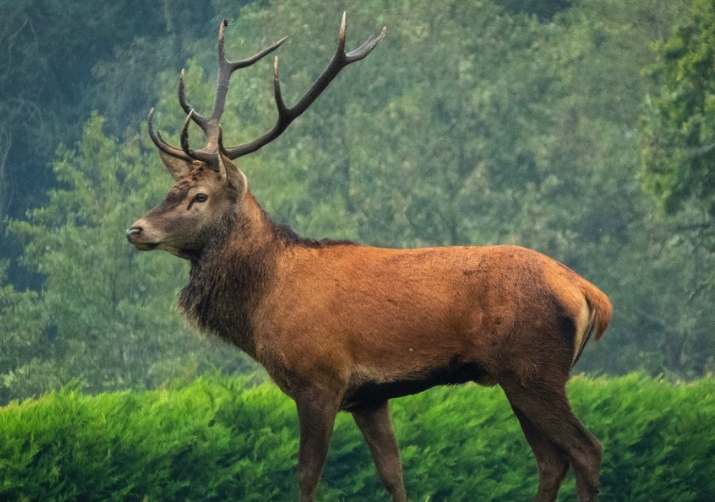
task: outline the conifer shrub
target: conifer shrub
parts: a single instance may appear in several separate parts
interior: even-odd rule
[[[156,391],[107,393],[94,396],[84,395],[76,385],[34,400],[14,402],[0,410],[0,500],[17,501],[280,501],[297,499],[296,476],[298,429],[294,404],[270,384],[253,385],[248,378],[202,377],[190,385]],[[715,379],[708,378],[688,383],[673,383],[636,374],[617,378],[574,377],[568,389],[575,412],[604,445],[601,491],[603,501],[635,502],[674,501],[715,501]],[[409,496],[416,501],[458,501],[481,500],[511,502],[533,498],[538,482],[536,464],[501,389],[469,385],[441,388],[391,402]],[[320,501],[379,501],[388,499],[377,479],[367,447],[348,413],[339,415],[319,493]],[[560,491],[560,500],[576,500],[572,474]]]

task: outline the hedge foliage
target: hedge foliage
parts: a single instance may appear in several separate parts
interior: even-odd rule
[[[88,397],[76,386],[0,409],[0,500],[25,501],[275,501],[296,499],[297,421],[294,404],[270,384],[253,385],[247,378],[203,377],[188,386],[157,391],[108,393]],[[715,377],[688,383],[672,383],[634,375],[617,378],[574,377],[568,389],[575,412],[600,439],[605,449],[601,486],[603,502],[715,501]],[[536,464],[501,389],[468,385],[456,388],[442,388],[392,402],[392,406],[409,494],[414,501],[441,501],[484,500],[510,502],[532,499],[537,487]],[[348,414],[339,415],[318,498],[323,501],[387,499],[374,471],[366,445]],[[573,475],[568,476],[559,500],[575,500]]]

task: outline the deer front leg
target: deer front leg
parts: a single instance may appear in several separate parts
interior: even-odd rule
[[[365,438],[370,450],[380,478],[394,502],[407,502],[406,492],[404,487],[402,469],[390,415],[388,401],[385,401],[376,405],[357,409],[352,411],[354,419]]]
[[[339,402],[335,397],[316,392],[305,392],[296,400],[299,422],[300,437],[298,467],[300,502],[314,502],[318,485],[327,454],[332,433]]]

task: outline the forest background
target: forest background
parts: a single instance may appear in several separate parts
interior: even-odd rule
[[[187,275],[187,264],[164,253],[139,254],[124,240],[124,229],[162,198],[171,184],[146,133],[146,112],[156,105],[155,126],[175,144],[183,117],[175,96],[179,70],[186,67],[188,100],[201,111],[209,108],[215,83],[217,30],[220,19],[228,18],[227,55],[238,60],[289,34],[291,39],[279,50],[284,95],[289,105],[305,91],[333,54],[341,12],[347,9],[349,49],[387,25],[387,38],[368,59],[346,70],[323,96],[275,144],[241,161],[256,197],[274,218],[306,236],[346,238],[373,245],[401,247],[509,243],[534,248],[564,262],[607,292],[616,307],[612,326],[600,344],[590,344],[576,371],[616,375],[638,370],[690,380],[715,370],[715,275],[715,3],[710,0],[444,0],[365,0],[348,5],[334,0],[95,1],[16,0],[0,6],[0,402],[37,395],[79,379],[88,391],[154,388],[170,381],[191,381],[204,372],[244,373],[257,370],[251,361],[232,348],[194,336],[183,324],[174,303]],[[237,74],[222,122],[228,143],[239,143],[262,133],[274,120],[270,60]]]

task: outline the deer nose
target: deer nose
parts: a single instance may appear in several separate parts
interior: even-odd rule
[[[127,230],[125,234],[128,241],[132,242],[131,241],[140,234],[142,233],[143,229],[143,227],[139,226],[133,226]]]

